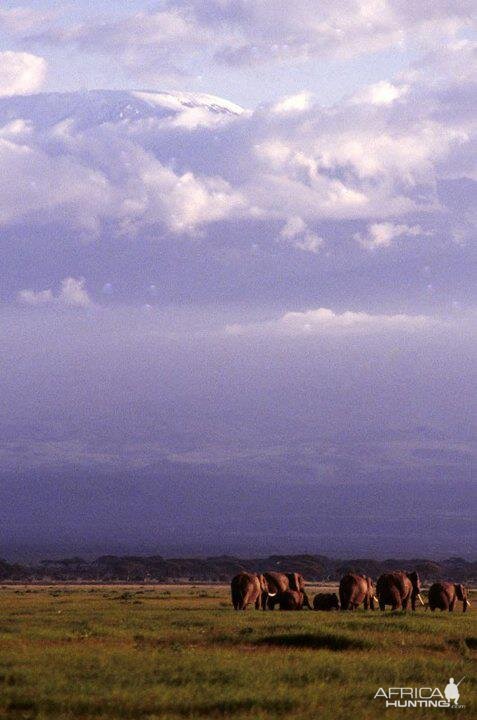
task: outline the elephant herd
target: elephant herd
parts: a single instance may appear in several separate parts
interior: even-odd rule
[[[438,582],[429,587],[427,604],[422,600],[420,579],[417,572],[394,571],[380,575],[375,586],[370,577],[355,573],[346,573],[341,579],[339,587],[339,596],[335,593],[317,593],[313,600],[313,610],[354,610],[362,605],[366,609],[374,610],[376,603],[383,612],[388,605],[393,610],[416,610],[416,601],[433,611],[437,609],[453,611],[456,600],[461,601],[464,613],[470,605],[467,589],[462,585],[446,582]],[[273,609],[277,604],[281,610],[300,610],[305,607],[312,609],[305,587],[305,582],[302,574],[274,572],[254,573],[241,572],[232,579],[231,585],[232,603],[235,610],[245,610],[249,604],[260,610]]]
[[[305,589],[305,582],[303,576],[297,573],[266,572],[262,574],[242,572],[233,578],[231,584],[232,602],[235,610],[245,610],[248,605],[254,604],[256,609],[274,609],[277,602],[282,610],[299,610],[305,607],[311,608]]]

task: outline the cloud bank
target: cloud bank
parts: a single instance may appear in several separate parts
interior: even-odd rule
[[[85,287],[85,280],[68,277],[61,281],[59,293],[55,295],[50,288],[45,290],[37,291],[26,289],[19,291],[18,296],[18,301],[26,305],[35,306],[40,306],[54,304],[69,307],[87,307],[91,305],[91,300]]]
[[[316,334],[340,332],[353,333],[384,332],[388,330],[407,331],[422,330],[437,322],[431,318],[421,315],[374,315],[363,312],[345,311],[341,313],[337,313],[328,308],[319,308],[300,312],[288,312],[275,321],[245,325],[235,324],[226,326],[226,333],[231,335],[254,334],[312,335]]]
[[[431,89],[420,76],[372,87],[327,109],[312,103],[308,95],[282,99],[277,105],[246,112],[234,105],[206,95],[152,93],[84,94],[67,101],[62,97],[21,103],[5,100],[0,105],[0,152],[4,168],[0,222],[4,227],[18,222],[64,220],[72,231],[98,238],[103,232],[132,235],[154,226],[178,235],[200,233],[207,227],[221,221],[283,221],[281,235],[294,249],[316,253],[324,237],[316,225],[325,219],[369,221],[368,231],[355,236],[364,248],[383,247],[403,236],[418,238],[417,226],[426,234],[439,217],[460,226],[463,213],[454,213],[441,184],[452,179],[474,179],[470,156],[475,146],[474,118],[458,84],[450,76]],[[294,218],[299,218],[306,226],[292,236]],[[111,102],[111,114],[103,119],[104,106]]]
[[[76,45],[81,51],[113,55],[133,75],[143,78],[180,76],[191,73],[194,61],[201,61],[200,55],[205,53],[209,60],[231,67],[255,66],[265,64],[306,61],[311,58],[335,58],[346,59],[404,45],[412,40],[425,46],[451,36],[470,25],[472,17],[472,2],[434,2],[424,9],[409,0],[358,1],[353,0],[314,2],[310,0],[299,0],[291,5],[285,0],[264,3],[260,0],[237,1],[232,0],[170,0],[162,7],[138,11],[126,17],[85,22],[71,26],[50,25],[37,34],[37,39],[59,45]],[[10,13],[5,20],[18,32],[22,25],[21,18]]]

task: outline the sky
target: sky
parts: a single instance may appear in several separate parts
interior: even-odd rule
[[[425,5],[403,0],[295,0],[167,0],[163,2],[7,2],[0,8],[0,392],[0,558],[32,559],[55,555],[147,552],[166,555],[310,552],[341,556],[475,557],[475,205],[475,35],[470,1],[438,0]]]

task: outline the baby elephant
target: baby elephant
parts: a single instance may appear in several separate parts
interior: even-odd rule
[[[336,593],[319,593],[315,595],[313,602],[313,606],[314,610],[328,611],[340,609],[340,605],[338,597]]]
[[[269,604],[272,605],[279,604],[280,610],[300,610],[303,608],[304,600],[304,595],[302,592],[293,590],[287,590],[277,594],[277,595],[269,600]]]

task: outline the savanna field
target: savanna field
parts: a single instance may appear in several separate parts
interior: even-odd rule
[[[233,611],[226,586],[4,586],[0,588],[0,718],[31,720],[69,720],[137,718],[144,719],[223,718],[263,720],[288,717],[295,720],[396,717],[475,717],[477,633],[475,607],[466,613],[394,612],[285,612]],[[460,686],[462,709],[385,709],[382,702],[372,698],[380,686],[437,686],[442,689],[450,676],[466,678]]]

